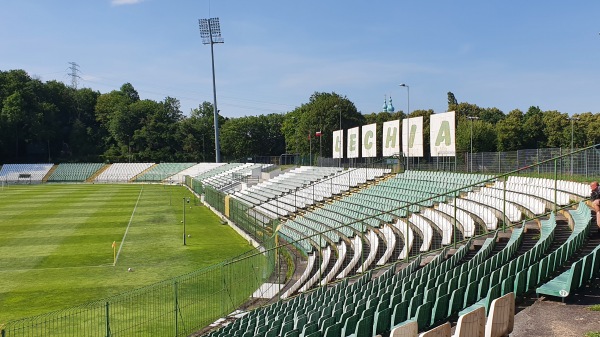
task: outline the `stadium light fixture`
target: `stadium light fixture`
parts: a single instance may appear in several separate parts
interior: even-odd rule
[[[219,18],[210,18],[208,19],[199,19],[199,27],[203,45],[204,44],[210,44],[211,51],[212,71],[213,93],[214,130],[215,136],[215,162],[220,164],[221,160],[219,138],[219,127],[217,103],[215,74],[214,57],[214,50],[213,45],[216,43],[224,43],[224,39],[221,35]]]
[[[398,86],[403,87],[407,88],[407,122],[408,126],[407,141],[407,161],[406,170],[410,169],[409,168],[410,150],[410,98],[410,94],[409,85],[403,83]]]
[[[473,168],[473,159],[472,161],[473,153],[473,120],[476,120],[480,118],[476,116],[467,116],[466,118],[470,120],[471,120],[470,131],[470,167],[469,172],[472,172]]]

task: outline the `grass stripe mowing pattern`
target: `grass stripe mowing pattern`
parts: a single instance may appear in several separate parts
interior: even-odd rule
[[[187,239],[187,246],[183,246],[182,232],[183,198],[192,196],[186,188],[175,186],[123,184],[117,185],[61,185],[45,184],[30,186],[11,186],[0,192],[0,312],[0,322],[43,313],[77,305],[141,287],[212,265],[250,250],[251,246],[228,226],[221,225],[219,220],[207,207],[186,204],[186,231],[192,236]],[[121,242],[142,187],[144,187],[116,266],[112,266],[113,258],[112,241]],[[134,272],[126,272],[131,267]]]

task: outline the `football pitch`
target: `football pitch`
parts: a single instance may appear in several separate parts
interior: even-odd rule
[[[201,205],[188,190],[180,186],[124,184],[106,185],[78,184],[13,185],[0,191],[0,322],[40,314],[89,302],[138,288],[209,266],[239,255],[253,248],[229,226],[221,225],[220,219],[207,208]],[[183,246],[183,224],[184,206],[187,239]]]

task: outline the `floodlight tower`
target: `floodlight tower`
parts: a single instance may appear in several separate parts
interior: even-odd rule
[[[208,19],[199,19],[199,27],[203,45],[204,44],[210,44],[211,51],[212,69],[213,95],[214,124],[215,140],[215,162],[220,164],[221,160],[219,138],[219,127],[217,103],[216,89],[213,45],[216,43],[225,43],[221,35],[219,18],[210,18]]]

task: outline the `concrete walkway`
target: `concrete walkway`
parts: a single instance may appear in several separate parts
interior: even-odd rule
[[[528,303],[524,303],[520,306],[522,310],[515,315],[515,327],[510,337],[548,337],[552,336],[571,337],[582,337],[589,332],[600,332],[600,311],[592,311],[588,308],[593,305],[600,304],[600,284],[593,284],[579,291],[567,299],[563,304],[559,298],[550,298],[540,297],[540,299],[530,299]],[[526,304],[530,304],[523,308]]]

